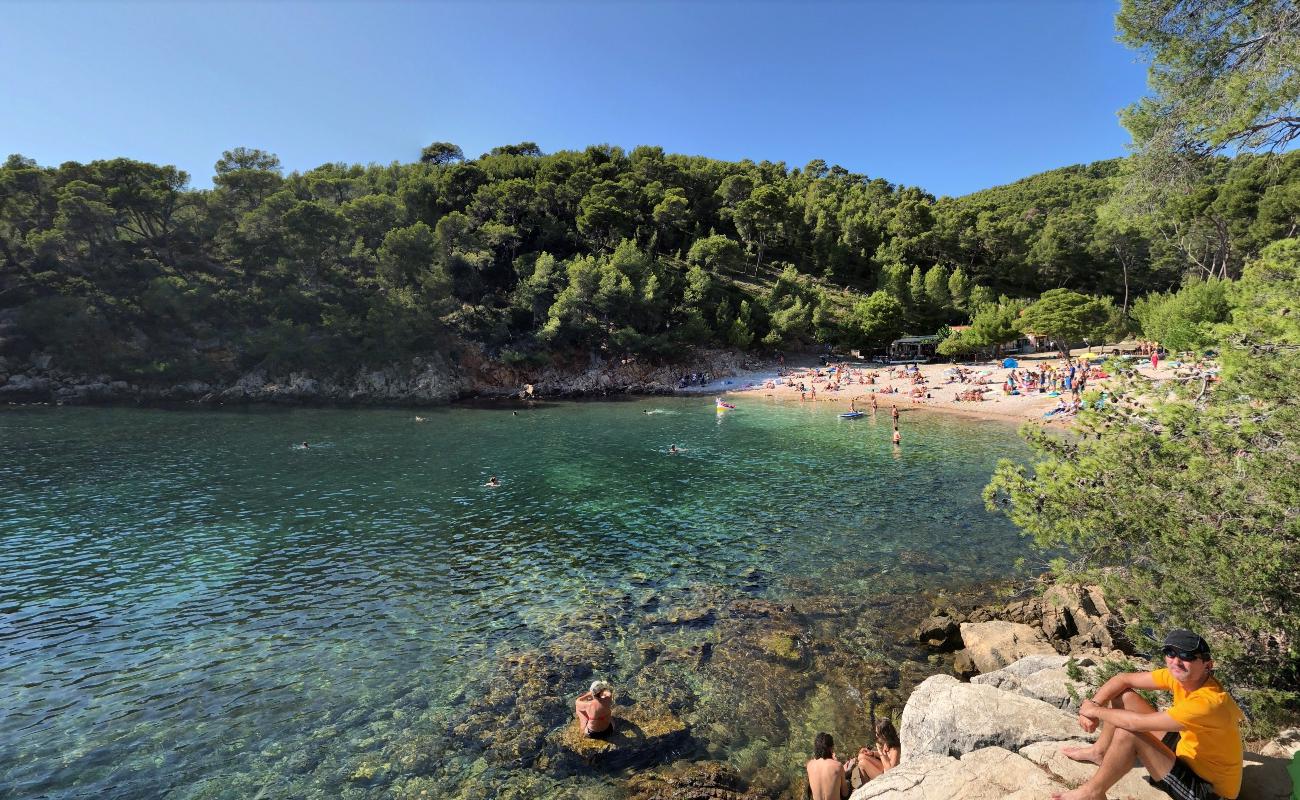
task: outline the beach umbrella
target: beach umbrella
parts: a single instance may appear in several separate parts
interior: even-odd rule
[[[1018,362],[1013,358],[1008,357],[1002,361],[1002,366],[1008,368],[1018,368]]]

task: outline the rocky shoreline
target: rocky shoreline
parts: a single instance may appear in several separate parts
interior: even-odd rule
[[[510,365],[472,348],[449,355],[417,357],[405,362],[328,374],[303,371],[279,371],[260,366],[226,382],[189,381],[172,384],[123,379],[109,374],[87,374],[63,369],[47,354],[36,354],[24,359],[0,356],[0,403],[50,403],[74,405],[151,405],[184,404],[207,406],[262,404],[328,406],[431,406],[471,399],[601,397],[622,394],[670,394],[678,391],[681,375],[695,373],[722,379],[750,367],[743,355],[732,351],[700,351],[677,363],[651,363],[636,359],[555,360],[542,366]]]
[[[948,604],[919,624],[911,639],[942,656],[928,665],[944,670],[916,682],[925,671],[917,661],[906,679],[882,682],[886,698],[870,710],[898,718],[904,759],[899,767],[855,790],[850,800],[987,800],[1043,798],[1083,783],[1093,768],[1062,757],[1060,747],[1085,742],[1074,712],[1099,678],[1089,673],[1134,655],[1098,587],[1051,587],[1045,594],[998,604]],[[680,721],[689,709],[669,705],[658,718],[648,718],[641,704],[621,716],[633,730],[648,732],[600,741],[576,737],[571,724],[551,743],[570,767],[612,770],[638,766],[625,785],[634,800],[683,800],[708,797],[723,800],[801,797],[797,775],[777,775],[771,765],[743,772],[721,760],[717,749],[690,746],[698,730]],[[777,608],[755,600],[720,612],[719,627],[752,617],[757,646],[743,654],[752,666],[773,655],[803,672],[803,682],[790,675],[765,688],[764,702],[796,703],[810,671],[835,679],[797,637],[797,629],[808,624],[806,603]],[[1300,731],[1291,730],[1247,756],[1240,800],[1287,800],[1293,793],[1287,765],[1300,749]],[[1140,767],[1122,779],[1107,796],[1113,799],[1158,800],[1167,796],[1148,784]],[[727,644],[685,654],[695,669],[709,671]],[[839,729],[835,734],[843,749],[852,749],[859,731]],[[772,645],[775,637],[788,637],[788,647]],[[741,635],[739,630],[727,630],[726,639]],[[885,675],[857,676],[871,682]],[[729,677],[744,684],[745,678],[733,673]]]

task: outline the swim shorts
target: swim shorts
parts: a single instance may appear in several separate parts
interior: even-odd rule
[[[1183,759],[1178,758],[1163,780],[1158,781],[1148,780],[1151,785],[1177,800],[1219,800],[1219,796],[1215,792],[1211,783],[1197,775]]]

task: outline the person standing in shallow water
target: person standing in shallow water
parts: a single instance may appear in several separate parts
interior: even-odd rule
[[[820,732],[815,737],[813,758],[806,763],[807,781],[806,785],[807,797],[811,800],[841,800],[849,795],[849,785],[845,778],[849,765],[841,765],[834,754],[833,747],[833,738],[830,733]]]

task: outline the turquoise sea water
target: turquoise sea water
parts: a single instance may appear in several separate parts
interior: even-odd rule
[[[711,398],[656,398],[621,402],[544,404],[530,409],[477,409],[403,410],[172,411],[121,409],[23,408],[0,411],[0,737],[0,797],[100,798],[253,796],[387,796],[382,787],[349,782],[356,756],[419,714],[433,714],[488,673],[499,653],[544,643],[572,613],[619,589],[666,592],[705,585],[725,596],[792,598],[829,579],[838,591],[870,596],[883,573],[898,572],[922,588],[1006,575],[1024,546],[1007,522],[984,512],[978,494],[997,458],[1026,454],[1010,425],[905,413],[903,447],[891,448],[889,415],[842,422],[830,407],[740,398],[737,411],[715,415]],[[860,573],[840,568],[845,559],[874,566]],[[305,749],[313,753],[309,767],[293,761]]]

